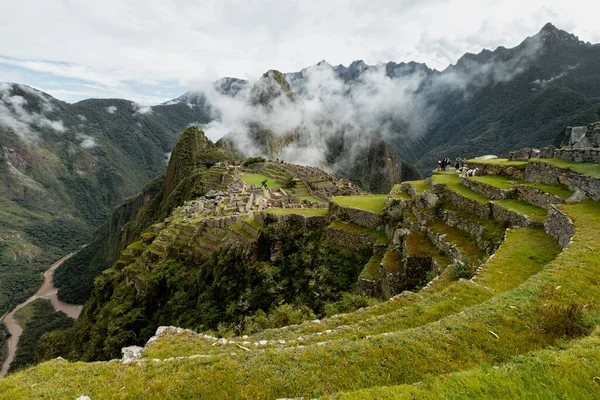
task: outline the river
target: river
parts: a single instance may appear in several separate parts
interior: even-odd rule
[[[57,289],[54,287],[53,280],[54,271],[65,261],[77,253],[80,249],[69,254],[54,263],[44,274],[44,281],[36,293],[25,301],[14,308],[11,312],[7,313],[1,321],[3,320],[11,336],[7,339],[8,345],[8,356],[4,362],[0,371],[0,377],[4,377],[7,373],[10,365],[14,358],[17,348],[19,339],[23,330],[14,317],[15,312],[37,299],[45,299],[50,300],[55,310],[63,312],[73,319],[77,319],[79,316],[83,307],[82,305],[67,304],[59,300],[57,296]]]

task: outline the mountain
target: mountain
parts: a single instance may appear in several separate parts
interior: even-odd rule
[[[58,100],[47,94],[24,85],[9,83],[0,83],[0,262],[0,315],[27,297],[41,282],[41,272],[57,259],[87,242],[95,228],[104,223],[112,208],[138,192],[144,184],[163,172],[178,135],[185,127],[194,122],[205,123],[209,118],[209,108],[201,96],[185,103],[145,107],[122,99],[92,99],[70,104]]]
[[[345,121],[324,113],[312,111],[305,103],[302,97],[297,95],[288,81],[296,82],[288,76],[272,69],[265,74],[249,89],[246,101],[249,116],[244,122],[246,128],[230,133],[220,140],[217,145],[235,149],[246,156],[258,155],[273,159],[281,159],[292,162],[301,157],[305,163],[326,168],[339,176],[348,178],[365,189],[377,193],[384,193],[389,191],[393,185],[403,180],[420,179],[420,174],[413,166],[402,161],[396,152],[379,131],[352,121]]]

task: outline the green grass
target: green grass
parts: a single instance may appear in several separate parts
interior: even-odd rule
[[[401,274],[404,270],[404,264],[399,253],[390,246],[385,253],[382,262],[382,264],[387,271]]]
[[[316,346],[286,351],[268,350],[259,352],[228,348],[224,356],[167,361],[140,365],[124,365],[112,363],[70,363],[54,360],[0,380],[0,393],[11,399],[46,398],[76,398],[82,394],[95,398],[205,398],[242,398],[319,397],[342,391],[349,392],[376,387],[391,391],[393,385],[406,385],[411,390],[432,390],[420,394],[433,397],[478,398],[481,393],[490,397],[520,397],[557,398],[564,392],[566,398],[598,397],[597,362],[599,351],[597,335],[572,342],[545,334],[538,326],[538,310],[546,304],[597,304],[597,281],[600,271],[600,242],[596,239],[600,228],[600,208],[596,202],[586,201],[560,207],[575,222],[576,234],[570,246],[539,272],[510,290],[465,308],[460,312],[450,308],[450,314],[417,327],[358,339],[350,337]],[[587,316],[596,324],[600,321],[600,312],[596,306],[588,306]],[[465,281],[452,289],[471,287],[478,293],[496,294]],[[556,348],[576,351],[562,360],[552,355],[564,351]],[[461,299],[466,296],[446,296],[445,307],[453,307],[454,298]],[[410,315],[425,315],[414,301],[406,300],[407,304],[416,304]],[[186,343],[175,336],[170,339],[181,347]],[[352,394],[350,398],[368,398],[368,394]],[[502,373],[514,367],[518,369],[512,374]],[[438,308],[426,307],[430,315]],[[398,321],[412,321],[409,317]]]
[[[546,184],[537,182],[535,183],[524,183],[525,186],[531,187],[540,190],[540,191],[554,195],[564,200],[568,199],[574,192],[568,189],[566,186],[560,185]]]
[[[361,273],[360,278],[372,280],[378,280],[378,275],[379,269],[382,259],[382,255],[373,255],[365,266]]]
[[[484,176],[469,177],[468,179],[485,184],[500,189],[512,189],[518,184],[525,183],[522,181],[514,178],[498,175],[488,175]]]
[[[546,159],[532,160],[532,162],[541,162],[547,164],[552,165],[559,168],[571,171],[584,175],[594,177],[592,178],[600,179],[600,164],[594,163],[575,162],[567,160],[556,158]]]
[[[302,200],[306,200],[310,202],[315,202],[321,204],[325,204],[326,202],[319,198],[313,196],[307,195],[303,195],[305,196],[295,196],[299,198],[298,199]]]
[[[332,202],[344,207],[350,207],[372,212],[378,214],[383,214],[383,209],[384,211],[386,201],[388,197],[387,195],[364,195],[360,196],[337,196],[332,199]]]
[[[361,399],[365,400],[388,399],[483,399],[596,399],[600,398],[600,386],[598,374],[600,367],[600,334],[597,330],[594,335],[577,341],[565,349],[558,348],[541,351],[517,358],[499,367],[484,365],[470,370],[441,377],[429,377],[417,384],[382,387],[338,394],[332,397],[340,400]]]
[[[464,187],[461,183],[462,179],[460,178],[458,174],[452,173],[454,174],[436,174],[432,175],[432,182],[436,184],[443,184],[446,189],[454,192],[466,198],[477,202],[483,204],[489,203],[489,199],[486,197],[468,188]]]
[[[411,198],[406,191],[403,191],[400,184],[396,184],[392,189],[389,194],[392,197],[398,200],[410,200]]]
[[[486,160],[482,160],[472,159],[467,161],[467,165],[474,163],[485,164],[490,164],[511,167],[519,169],[525,169],[527,165],[527,161],[510,161],[507,159],[501,158],[496,159]]]
[[[519,283],[523,282],[528,278],[538,273],[542,267],[552,261],[561,251],[556,241],[541,228],[523,228],[509,230],[505,241],[493,257],[485,265],[483,269],[475,279],[479,283],[496,291],[503,292],[513,288]]]
[[[504,199],[493,202],[497,205],[505,209],[521,215],[524,215],[528,217],[533,221],[542,222],[545,220],[547,214],[547,210],[536,206],[524,201],[515,199]]]
[[[417,194],[417,195],[421,195],[424,191],[429,189],[430,187],[430,183],[424,180],[419,180],[417,181],[405,181],[402,183],[408,184],[414,188]]]
[[[288,215],[295,214],[305,216],[324,216],[328,214],[328,209],[322,208],[280,208],[275,207],[264,210],[264,212],[275,215]]]
[[[263,181],[267,180],[266,181],[267,188],[279,188],[283,186],[274,179],[261,174],[256,174],[246,174],[242,176],[242,180],[247,183],[259,186],[261,186]]]

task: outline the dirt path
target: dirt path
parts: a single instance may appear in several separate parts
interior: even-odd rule
[[[19,339],[23,330],[14,317],[15,312],[22,308],[33,301],[40,298],[50,300],[55,310],[63,312],[73,319],[77,319],[83,306],[79,305],[68,304],[60,301],[57,296],[57,289],[54,287],[53,280],[54,271],[65,261],[81,250],[77,250],[60,259],[49,268],[44,274],[44,281],[36,293],[24,302],[15,307],[12,311],[6,314],[0,320],[3,320],[11,336],[8,340],[8,357],[4,362],[0,371],[0,377],[4,377],[7,373],[10,365],[14,358],[17,348]]]

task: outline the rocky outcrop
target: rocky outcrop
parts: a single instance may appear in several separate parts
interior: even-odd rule
[[[144,349],[143,347],[137,346],[131,346],[123,348],[122,347],[122,352],[123,356],[121,362],[125,364],[134,362],[138,360],[142,357]]]
[[[574,224],[568,216],[562,212],[555,206],[551,205],[547,216],[544,222],[544,227],[546,232],[557,240],[561,248],[565,249],[569,244],[575,232]]]

